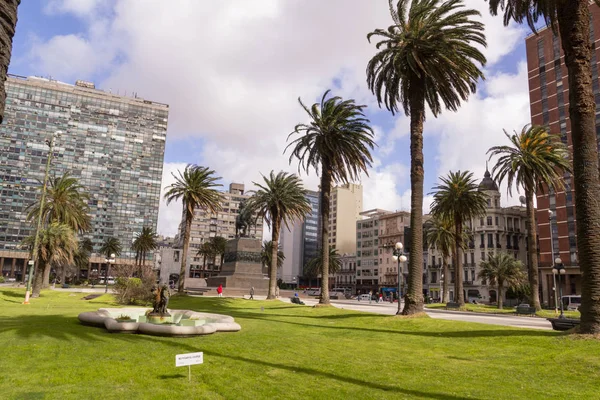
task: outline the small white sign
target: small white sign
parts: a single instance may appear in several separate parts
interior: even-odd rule
[[[199,364],[203,364],[203,352],[199,352],[195,353],[191,353],[176,355],[176,367],[187,366]]]

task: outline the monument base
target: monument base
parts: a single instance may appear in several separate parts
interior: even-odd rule
[[[263,274],[262,269],[261,253],[262,249],[261,241],[257,239],[247,238],[236,238],[227,242],[224,260],[220,275],[207,278],[207,286],[214,287],[221,285],[230,288],[240,288],[249,289],[253,287],[256,289],[268,289],[269,279]]]

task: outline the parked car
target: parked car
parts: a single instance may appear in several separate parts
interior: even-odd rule
[[[570,295],[566,296],[562,296],[563,307],[567,310],[571,311],[575,311],[578,310],[581,304],[581,296],[579,295]]]
[[[368,294],[362,294],[357,297],[358,302],[359,301],[369,301],[372,296]]]

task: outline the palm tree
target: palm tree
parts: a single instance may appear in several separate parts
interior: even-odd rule
[[[527,215],[528,246],[529,256],[528,273],[531,292],[531,303],[537,310],[541,310],[538,288],[538,248],[535,210],[533,200],[538,191],[543,193],[546,185],[553,190],[564,189],[564,183],[562,179],[564,172],[571,170],[567,147],[561,141],[559,136],[549,134],[545,127],[525,125],[519,134],[510,135],[504,131],[512,146],[495,146],[487,150],[491,157],[500,156],[492,171],[495,180],[500,183],[506,178],[508,186],[508,193],[511,194],[513,183],[515,183],[518,191],[521,186],[525,192]]]
[[[323,266],[324,265],[323,258],[323,252],[318,254],[318,255],[307,262],[304,269],[304,275],[311,277],[317,277],[320,273],[322,277],[322,281],[324,279]],[[329,250],[327,254],[329,263],[329,274],[334,274],[341,270],[342,266],[342,261],[336,249],[328,246]],[[325,296],[322,289],[321,291],[321,297]],[[328,291],[326,296],[329,296]]]
[[[262,245],[261,256],[262,264],[268,266],[268,275],[271,276],[271,270],[273,253],[273,241],[264,241]],[[281,245],[278,245],[277,254],[277,269],[281,268],[285,259],[284,253],[281,249]]]
[[[409,282],[403,315],[423,312],[422,275],[423,266],[422,215],[424,170],[423,145],[423,129],[426,102],[435,118],[442,112],[442,106],[454,112],[475,90],[477,81],[485,77],[476,64],[486,65],[486,58],[474,45],[486,46],[483,24],[471,18],[481,14],[475,10],[465,9],[461,0],[399,0],[394,8],[393,0],[389,0],[390,11],[394,23],[387,30],[378,29],[368,34],[367,40],[376,35],[382,39],[375,45],[379,51],[369,62],[367,68],[367,85],[376,96],[380,107],[383,102],[386,108],[394,114],[399,111],[401,105],[405,114],[410,116],[411,160],[411,218],[410,225],[412,230],[409,263]]]
[[[481,262],[478,277],[488,281],[490,285],[497,285],[498,308],[503,309],[503,288],[505,284],[512,289],[517,289],[526,283],[527,279],[524,271],[524,267],[521,262],[505,252],[499,252],[492,255],[488,256],[488,260]]]
[[[83,269],[89,269],[89,258],[93,250],[93,244],[90,238],[84,238],[79,240],[77,249],[73,255],[73,259],[74,265],[77,271],[77,276],[79,276],[79,271]],[[66,282],[65,281],[65,274],[64,276],[65,269],[63,269],[62,283]]]
[[[298,124],[288,138],[295,133],[301,135],[287,145],[293,148],[290,158],[290,164],[293,157],[298,158],[299,162],[298,168],[307,171],[313,167],[317,172],[321,166],[320,193],[320,206],[322,244],[321,249],[323,260],[323,278],[321,284],[322,295],[320,304],[329,304],[328,285],[329,266],[328,255],[329,242],[328,225],[330,211],[330,194],[333,181],[347,183],[351,180],[358,180],[362,171],[368,175],[367,168],[371,166],[372,158],[370,152],[375,146],[373,132],[363,112],[365,105],[356,105],[354,100],[343,101],[340,97],[332,97],[326,100],[329,90],[324,93],[320,103],[314,103],[310,109],[299,100],[300,104],[309,116],[311,120],[309,124]]]
[[[78,179],[71,176],[68,171],[61,176],[50,179],[43,210],[43,220],[47,223],[51,223],[55,222],[67,225],[76,232],[82,233],[88,231],[91,227],[91,219],[89,215],[89,208],[87,203],[89,196],[84,187],[80,185]],[[27,221],[36,220],[39,214],[40,204],[40,200],[38,200],[27,207],[29,211],[27,217]]]
[[[272,170],[268,178],[263,176],[264,184],[252,183],[258,187],[247,203],[248,210],[253,213],[257,213],[258,217],[263,217],[265,222],[270,226],[272,234],[271,242],[278,244],[282,222],[289,230],[289,225],[295,220],[303,220],[311,210],[311,206],[301,180],[295,175],[280,171],[276,176]],[[276,299],[275,293],[277,284],[277,272],[278,246],[272,246],[272,251],[269,282],[269,289],[267,299]]]
[[[482,192],[478,191],[478,186],[475,181],[471,172],[467,171],[461,172],[462,171],[454,172],[451,171],[447,177],[440,177],[442,183],[434,187],[434,199],[431,206],[431,213],[437,215],[451,222],[454,227],[454,266],[455,288],[455,300],[460,306],[464,305],[464,301],[462,269],[462,251],[465,245],[465,239],[463,226],[465,222],[477,217],[485,214],[487,202],[487,196]]]
[[[427,226],[426,231],[426,241],[430,247],[434,247],[440,252],[442,260],[442,273],[445,278],[443,281],[443,297],[442,301],[446,304],[449,300],[448,282],[449,282],[448,258],[452,255],[455,244],[454,236],[455,232],[455,228],[451,220],[445,219],[438,215],[434,215]]]
[[[214,187],[223,186],[215,182],[222,178],[213,175],[216,173],[208,168],[191,164],[186,166],[184,172],[178,171],[178,177],[174,173],[175,182],[169,186],[167,191],[164,196],[167,201],[167,205],[174,200],[182,199],[185,215],[185,221],[184,240],[181,261],[180,275],[178,283],[178,290],[181,294],[184,290],[187,259],[190,237],[191,226],[196,208],[202,208],[214,213],[221,209],[221,195]]]
[[[203,270],[207,269],[206,268],[206,258],[213,259],[215,252],[213,247],[210,242],[205,242],[201,244],[197,254],[198,255],[203,257]]]
[[[142,266],[145,264],[147,252],[151,251],[157,248],[158,245],[157,242],[158,237],[151,227],[143,227],[141,232],[137,235],[132,245],[132,250],[136,251],[136,263],[139,267],[139,272],[141,277],[142,271]]]
[[[600,198],[600,177],[598,159],[596,128],[596,107],[591,79],[592,71],[591,58],[592,46],[590,42],[590,0],[489,0],[491,15],[497,15],[499,9],[504,15],[504,22],[507,26],[511,20],[521,23],[525,21],[535,33],[535,24],[540,17],[553,29],[554,33],[559,33],[564,54],[564,61],[568,71],[569,95],[569,114],[571,122],[571,130],[573,161],[573,172],[575,191],[575,208],[577,224],[577,241],[579,262],[582,275],[582,296],[580,333],[600,333],[600,284],[600,254],[597,250],[600,246],[600,235],[591,235],[600,225],[600,208],[597,203]]]
[[[105,239],[101,246],[99,250],[100,254],[104,255],[107,259],[111,259],[113,254],[117,257],[121,254],[122,246],[120,242],[116,237],[110,237]],[[105,280],[106,288],[108,288],[108,280],[110,267],[110,263],[107,263],[107,268],[105,274]]]
[[[220,265],[219,269],[221,269],[223,262],[225,251],[226,249],[227,239],[223,237],[219,236],[214,237],[210,238],[210,244],[213,249],[213,267],[216,263],[216,256],[219,256],[220,260]]]
[[[51,223],[49,226],[41,230],[39,234],[38,263],[36,267],[32,292],[32,297],[39,297],[44,282],[49,274],[53,265],[73,263],[73,257],[77,250],[78,243],[75,234],[71,228],[65,224]],[[35,238],[33,235],[24,240],[25,244],[32,248]]]
[[[6,95],[4,84],[7,78],[8,67],[11,59],[12,43],[17,22],[17,9],[20,3],[20,0],[5,0],[0,3],[0,47],[2,50],[0,53],[0,124],[3,120]]]

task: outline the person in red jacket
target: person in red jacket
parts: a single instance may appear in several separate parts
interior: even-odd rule
[[[223,289],[222,284],[220,284],[217,289],[218,297],[222,297],[222,295]]]

